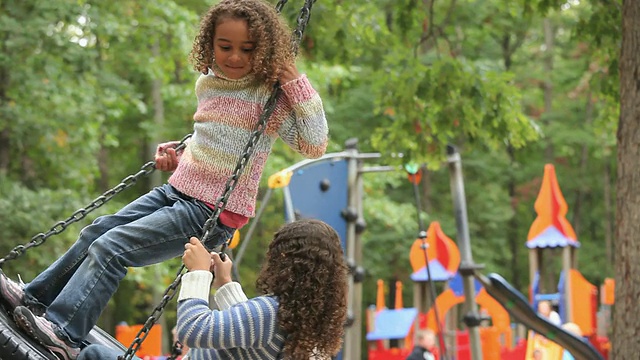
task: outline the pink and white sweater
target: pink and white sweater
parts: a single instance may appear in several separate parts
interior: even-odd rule
[[[251,74],[235,81],[227,78],[219,71],[214,72],[210,70],[208,74],[200,76],[196,83],[196,94],[198,101],[193,134],[179,161],[178,167],[169,179],[169,183],[185,194],[210,204],[215,204],[216,199],[221,195],[228,180],[242,155],[273,88],[258,82]],[[247,217],[254,217],[259,184],[267,158],[278,136],[294,150],[308,158],[318,158],[325,153],[328,140],[328,129],[321,99],[306,77],[302,76],[281,86],[283,93],[279,98],[275,109],[267,124],[267,128],[257,143],[253,154],[249,159],[227,203],[225,210]]]

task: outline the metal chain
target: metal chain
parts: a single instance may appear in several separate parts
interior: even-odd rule
[[[15,259],[21,256],[29,249],[42,245],[49,237],[59,234],[68,228],[68,226],[85,218],[87,214],[99,208],[121,192],[137,183],[139,179],[146,176],[155,171],[155,161],[149,161],[141,167],[137,173],[127,176],[117,185],[104,193],[95,199],[85,207],[77,210],[65,220],[57,222],[52,228],[45,233],[40,233],[32,237],[29,243],[15,246],[6,256],[0,259],[0,269],[7,262]],[[186,140],[191,137],[191,134],[185,136],[175,148],[177,152],[181,150],[186,146]]]
[[[277,83],[272,93],[266,103],[263,111],[249,140],[244,149],[243,155],[239,159],[232,175],[228,178],[223,193],[216,200],[212,214],[203,226],[203,235],[199,241],[206,242],[210,231],[215,225],[239,179],[260,138],[266,129],[267,122],[275,109],[278,99],[282,91]],[[143,326],[139,331],[132,343],[123,356],[118,357],[119,360],[131,360],[150,332],[152,327],[157,321],[162,314],[168,302],[172,300],[176,293],[176,289],[181,282],[185,266],[183,263],[173,283],[167,288],[160,303],[153,311]],[[294,40],[295,42],[294,51],[297,52],[299,43],[310,16],[311,7],[316,0],[305,0],[305,4],[301,10],[298,19],[297,27],[294,33]],[[276,6],[276,10],[279,12],[288,0],[280,0]],[[221,250],[219,252],[223,255],[228,243],[224,243]],[[175,360],[175,353],[166,360]]]
[[[185,266],[184,263],[180,268],[173,283],[166,289],[160,302],[153,311],[127,350],[124,355],[120,355],[117,359],[131,359],[135,354],[148,335],[151,329],[162,315],[166,306],[175,296],[179,287]],[[177,356],[174,352],[169,359],[173,359]]]
[[[226,206],[226,203],[255,148],[255,146],[266,128],[267,121],[275,109],[277,99],[282,90],[276,85],[263,110],[255,129],[252,133],[242,155],[239,160],[233,173],[227,181],[223,193],[216,201],[212,214],[203,226],[203,235],[200,240],[203,244],[208,237],[210,231],[217,222],[219,216]],[[123,356],[118,357],[119,360],[125,359],[130,360],[135,354],[150,332],[153,325],[155,324],[162,314],[166,305],[172,300],[176,293],[176,289],[180,283],[186,265],[182,264],[175,280],[164,293],[162,301],[153,311],[143,326],[136,335],[132,343]],[[227,244],[225,243],[219,253],[223,253]],[[176,358],[169,357],[168,360]]]
[[[317,0],[305,0],[304,4],[300,11],[299,15],[297,19],[297,26],[293,33],[293,37],[292,42],[294,53],[298,54],[298,50],[305,30],[308,23],[310,19],[312,6]]]
[[[287,0],[281,0],[276,4],[275,8],[278,13],[280,13],[285,4],[289,1]]]

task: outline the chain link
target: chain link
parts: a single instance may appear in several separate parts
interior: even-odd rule
[[[255,129],[252,133],[242,155],[239,159],[233,173],[227,181],[223,193],[216,201],[212,214],[203,226],[203,235],[199,241],[206,242],[210,231],[217,222],[219,216],[226,206],[227,201],[251,156],[259,139],[266,129],[267,121],[275,109],[278,98],[281,92],[280,88],[276,85],[271,95],[267,101]],[[175,289],[179,286],[185,267],[183,263],[175,280],[164,293],[162,301],[153,311],[143,326],[139,331],[130,346],[124,354],[117,359],[121,360],[123,359],[130,360],[135,354],[140,346],[164,311],[164,307],[171,301],[176,294]],[[227,243],[224,243],[220,251],[221,257],[226,247]],[[168,360],[175,359],[172,355]]]
[[[317,0],[305,0],[304,6],[302,7],[297,20],[297,26],[293,33],[293,40],[292,38],[294,52],[297,54],[304,32],[308,23],[310,19],[312,6]]]
[[[276,10],[279,14],[282,10],[282,9],[284,6],[288,1],[289,0],[279,0],[275,7]]]
[[[249,159],[253,153],[255,147],[266,128],[268,120],[274,111],[279,97],[282,91],[277,83],[272,93],[265,105],[262,113],[245,147],[242,155],[239,159],[233,172],[226,182],[224,191],[216,200],[212,214],[203,226],[203,235],[200,240],[203,244],[208,239],[209,233],[216,223],[220,215],[225,208],[228,200]],[[117,360],[128,360],[132,359],[142,343],[146,338],[154,325],[162,314],[168,302],[172,300],[176,293],[176,289],[180,284],[185,266],[184,263],[180,269],[175,280],[164,293],[163,298],[159,305],[155,308],[143,326],[139,331],[132,343],[123,356],[119,356]],[[294,32],[294,51],[297,53],[299,42],[310,18],[312,4],[317,0],[305,0],[305,3],[300,12],[297,23],[297,27]],[[276,9],[279,13],[288,0],[280,0],[276,6]],[[222,258],[228,244],[224,243],[219,251]],[[177,354],[173,353],[167,360],[175,360]]]
[[[125,354],[118,357],[119,360],[124,359],[131,359],[135,354],[148,335],[151,329],[162,315],[166,306],[175,296],[179,285],[180,285],[185,267],[184,263],[178,271],[175,279],[171,285],[165,290],[161,301],[155,308],[141,329],[138,333],[130,346],[125,353]],[[174,352],[169,359],[174,359],[178,355]]]
[[[112,189],[108,190],[94,200],[85,207],[81,208],[76,211],[64,221],[59,221],[45,233],[40,233],[32,237],[29,243],[15,246],[7,255],[0,259],[0,269],[7,262],[15,259],[21,256],[29,249],[42,245],[49,237],[62,233],[70,225],[83,219],[90,213],[105,204],[121,192],[137,183],[139,179],[146,176],[155,171],[155,161],[150,161],[143,165],[137,173],[128,176]],[[186,146],[186,140],[191,137],[191,134],[185,136],[175,148],[177,152],[181,150]]]

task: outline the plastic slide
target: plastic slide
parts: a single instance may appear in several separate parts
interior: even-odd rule
[[[517,320],[531,329],[535,332],[551,340],[570,352],[576,360],[604,360],[601,354],[588,342],[572,334],[540,317],[531,307],[525,297],[508,283],[504,278],[497,274],[490,274],[486,277],[477,273],[474,275],[483,285],[488,293],[504,306],[507,311]]]

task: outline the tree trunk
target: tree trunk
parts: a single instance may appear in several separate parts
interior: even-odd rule
[[[579,186],[575,191],[575,203],[573,207],[573,212],[572,223],[579,240],[580,239],[581,229],[581,209],[585,194],[586,188],[583,182],[578,182]],[[579,166],[579,173],[580,179],[584,179],[584,177],[588,176],[587,169],[589,150],[588,146],[584,144],[581,151],[581,156]],[[589,91],[585,108],[585,128],[591,128],[593,120],[593,100],[591,92]]]
[[[607,261],[612,264],[614,263],[613,248],[613,234],[612,223],[613,213],[612,209],[611,176],[610,177],[611,168],[609,159],[606,159],[603,168],[604,197],[605,218],[604,220],[605,242],[605,252]]]
[[[513,216],[509,219],[507,231],[507,237],[511,253],[511,281],[515,288],[519,289],[521,285],[520,277],[519,255],[519,251],[522,245],[522,242],[519,236],[519,225],[517,213],[517,205],[516,192],[517,182],[514,171],[510,171],[507,186],[508,195],[511,201],[511,205],[513,212]],[[511,33],[506,33],[502,36],[500,44],[502,51],[502,56],[504,67],[506,71],[511,71],[512,62],[512,57],[515,52],[522,44],[525,34],[519,34],[515,42],[511,42]],[[508,143],[506,150],[509,157],[511,169],[517,164],[515,149],[511,143]]]
[[[640,352],[640,342],[637,337],[640,332],[640,307],[637,302],[640,297],[640,238],[640,233],[640,55],[640,2],[636,0],[624,0],[622,7],[622,40],[619,66],[620,76],[620,116],[617,135],[618,149],[617,153],[618,165],[616,188],[616,239],[615,243],[616,263],[616,277],[614,319],[614,332],[612,338],[613,359],[637,359]]]
[[[151,132],[151,137],[148,146],[146,159],[153,159],[156,151],[157,144],[161,142],[157,135],[164,125],[164,105],[161,92],[163,84],[161,78],[155,78],[152,80],[151,95],[151,99],[154,111],[153,119],[154,119],[155,130]],[[150,175],[149,189],[158,186],[162,184],[162,177],[160,171],[156,171]],[[161,57],[159,40],[156,40],[152,46],[152,53],[154,57],[158,59]]]
[[[10,117],[6,119],[7,115],[6,109],[9,105],[9,100],[6,94],[9,84],[9,70],[5,67],[0,67],[0,114],[4,117],[7,124],[3,129],[0,125],[0,175],[7,174],[10,163],[10,135],[9,124],[11,121]],[[5,46],[1,45],[2,53],[6,53]],[[4,36],[2,42],[4,45]]]
[[[8,170],[10,163],[10,133],[8,128],[0,130],[0,175],[4,175],[8,174]]]
[[[99,172],[98,184],[97,185],[99,191],[103,193],[109,189],[111,184],[110,179],[109,149],[105,145],[105,139],[107,131],[104,129],[107,125],[103,124],[103,129],[101,132],[102,134],[99,140],[100,142],[100,148],[96,154]],[[103,69],[103,59],[105,55],[101,53],[97,60],[97,65],[99,69]],[[101,42],[101,38],[99,35],[96,39],[97,48],[100,49],[102,48]]]
[[[109,171],[110,168],[109,163],[109,151],[104,144],[104,134],[100,140],[101,145],[97,155],[99,172],[98,187],[99,191],[103,193],[110,188]]]
[[[544,112],[546,115],[545,125],[548,125],[550,121],[548,118],[551,114],[553,102],[553,83],[550,75],[553,70],[554,31],[550,18],[545,18],[543,24],[545,46],[544,69],[546,74],[548,74],[543,84],[544,94]],[[553,161],[553,145],[550,140],[547,140],[545,151],[545,157],[546,161],[551,162]]]
[[[156,151],[156,147],[160,140],[158,134],[160,129],[164,128],[164,105],[162,95],[162,90],[163,82],[161,78],[157,77],[152,80],[151,96],[154,112],[153,120],[154,118],[155,131],[151,131],[151,137],[147,149],[147,159],[153,159]],[[160,171],[155,171],[150,176],[149,181],[150,189],[154,187],[162,185],[162,175]],[[157,323],[162,328],[162,338],[165,339],[168,337],[167,333],[172,327],[167,324],[166,317],[160,317]],[[163,291],[153,286],[153,305],[155,306],[160,303],[163,297]],[[159,40],[155,40],[152,46],[152,54],[158,60],[161,56],[160,45]],[[163,341],[162,344],[162,350],[163,354],[169,353],[173,344]],[[162,281],[160,269],[157,265],[154,270],[154,275],[160,284]]]
[[[516,289],[520,289],[521,285],[520,259],[519,251],[522,246],[523,241],[519,238],[519,223],[517,214],[516,183],[514,172],[510,170],[507,186],[508,194],[511,201],[511,205],[513,212],[513,216],[508,220],[507,236],[511,253],[511,281]],[[509,143],[507,147],[507,152],[509,156],[511,166],[516,165],[515,148]]]

